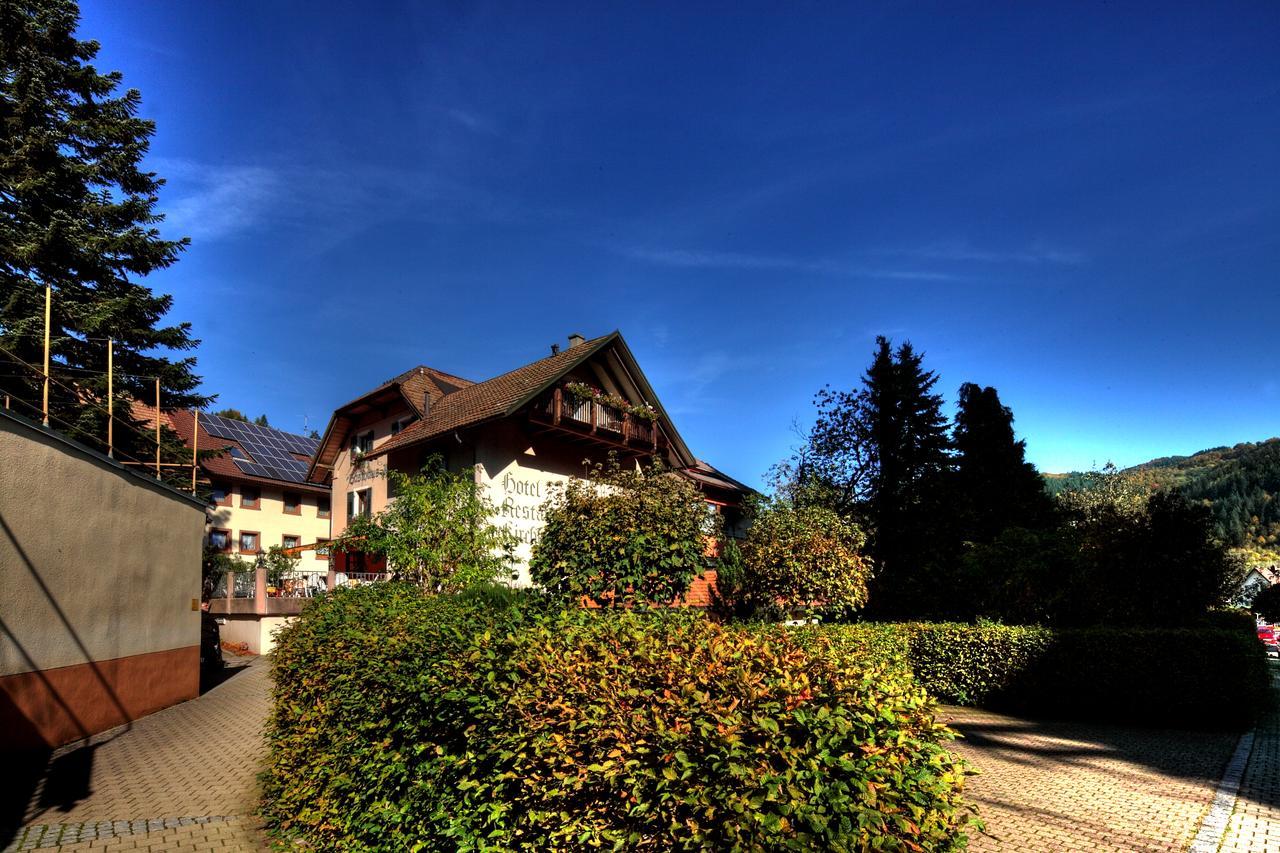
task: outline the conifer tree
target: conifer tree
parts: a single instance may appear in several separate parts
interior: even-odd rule
[[[0,0],[0,122],[0,332],[1,390],[14,399],[16,409],[29,415],[40,403],[40,381],[14,359],[41,365],[45,285],[52,287],[52,426],[102,448],[105,429],[107,338],[115,339],[116,417],[129,419],[129,400],[153,401],[155,376],[160,379],[163,408],[201,406],[210,399],[200,394],[192,356],[168,358],[165,352],[188,352],[197,346],[187,323],[163,325],[173,298],[156,294],[138,280],[173,264],[189,241],[164,239],[157,227],[164,217],[155,211],[162,180],[142,166],[155,123],[138,116],[141,98],[137,89],[120,90],[120,72],[101,73],[91,64],[100,45],[76,38],[79,10],[72,0]],[[136,430],[116,427],[117,452],[148,460],[153,457],[153,444]]]
[[[1053,508],[1039,473],[1025,458],[1025,442],[1015,437],[1012,411],[1003,405],[995,388],[966,383],[960,387],[953,437],[957,453],[954,498],[960,535],[966,541],[987,543],[1007,527],[1035,528],[1046,522]]]
[[[941,396],[933,392],[938,376],[923,367],[923,357],[908,341],[894,350],[887,338],[878,337],[875,354],[859,389],[852,391],[821,390],[817,396],[818,418],[802,450],[786,471],[789,482],[784,486],[799,502],[812,501],[858,519],[872,532],[869,549],[877,566],[869,608],[882,616],[905,613],[925,590],[928,568],[937,562],[931,552],[937,544],[936,532],[941,513],[940,492],[942,477],[949,468],[950,441]]]
[[[943,477],[949,469],[950,441],[940,395],[933,392],[938,376],[923,368],[923,356],[906,341],[893,354],[887,338],[877,339],[877,353],[864,381],[864,406],[877,467],[871,491],[871,522],[874,532],[871,552],[878,568],[872,587],[870,609],[884,617],[899,618],[918,614],[922,608],[933,609],[931,604],[937,594],[938,581],[933,570],[939,563],[940,530],[945,506],[942,500]]]

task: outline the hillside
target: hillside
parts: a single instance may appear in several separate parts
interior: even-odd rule
[[[1188,456],[1162,457],[1128,468],[1124,472],[1152,489],[1178,489],[1191,500],[1206,502],[1212,507],[1220,535],[1227,541],[1259,558],[1272,559],[1280,557],[1280,502],[1274,499],[1280,492],[1280,437],[1257,443],[1243,443],[1230,447],[1210,448]],[[1053,494],[1082,484],[1084,475],[1079,471],[1065,474],[1045,474],[1046,488]]]

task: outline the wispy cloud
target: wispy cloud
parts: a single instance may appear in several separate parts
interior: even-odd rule
[[[1077,266],[1087,262],[1087,258],[1082,252],[1036,243],[1023,247],[1008,249],[981,248],[962,241],[935,243],[911,248],[878,250],[878,254],[919,259],[923,260],[996,264],[1021,264]]]
[[[528,212],[518,201],[426,171],[387,169],[355,164],[338,167],[294,165],[221,165],[174,159],[157,159],[148,164],[170,182],[160,207],[166,215],[165,233],[190,235],[195,240],[219,240],[264,227],[301,228],[326,243],[396,217],[438,223],[513,221]]]
[[[446,111],[446,115],[456,123],[471,132],[490,136],[495,136],[499,134],[499,129],[495,121],[472,111],[454,108]]]
[[[280,192],[280,176],[269,168],[250,166],[201,166],[185,161],[166,161],[153,165],[175,189],[173,200],[162,204],[167,232],[189,236],[196,240],[213,240],[229,236],[256,224]]]
[[[751,370],[759,366],[759,357],[746,354],[731,355],[723,350],[715,349],[687,355],[682,367],[672,372],[665,383],[672,389],[665,399],[665,405],[669,413],[675,416],[705,409],[714,396],[708,396],[708,391],[730,374]]]
[[[687,268],[759,270],[773,270],[833,276],[928,281],[952,281],[961,277],[949,273],[926,270],[864,267],[823,259],[811,259],[714,251],[639,247],[631,246],[617,250],[623,255],[634,260],[660,266]]]

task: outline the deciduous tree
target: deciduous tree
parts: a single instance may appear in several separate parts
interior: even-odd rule
[[[670,605],[684,595],[694,578],[705,569],[704,553],[708,536],[718,532],[709,529],[708,507],[688,480],[673,475],[656,462],[647,469],[623,467],[614,458],[606,465],[592,467],[585,478],[576,478],[555,489],[544,505],[545,525],[532,553],[530,568],[533,580],[553,596],[573,605],[585,597],[603,606],[633,606]]]
[[[512,566],[516,539],[510,531],[493,523],[494,507],[477,485],[470,471],[461,474],[448,471],[439,456],[430,458],[419,474],[407,474],[394,470],[388,470],[389,489],[396,497],[387,507],[371,517],[356,516],[332,546],[338,551],[385,555],[390,572],[397,578],[414,581],[430,592],[455,592],[480,583],[513,579]]]

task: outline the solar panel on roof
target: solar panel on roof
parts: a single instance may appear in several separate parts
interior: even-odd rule
[[[299,461],[290,454],[294,452],[312,457],[318,449],[318,442],[314,439],[211,414],[201,416],[201,425],[213,436],[236,441],[253,459],[245,458],[238,448],[232,448],[230,452],[239,470],[248,475],[290,482],[304,482],[309,463]]]

